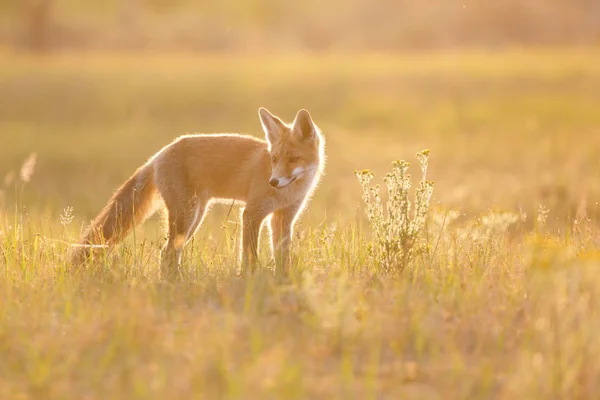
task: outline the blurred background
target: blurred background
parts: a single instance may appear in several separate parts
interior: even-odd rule
[[[360,212],[360,191],[353,170],[371,168],[379,177],[389,170],[394,159],[410,160],[417,175],[415,152],[431,148],[430,177],[436,182],[435,201],[439,208],[457,208],[468,214],[496,208],[518,209],[531,216],[541,203],[552,211],[550,217],[562,222],[584,217],[596,221],[600,191],[600,51],[600,0],[435,0],[333,0],[329,1],[239,0],[192,1],[188,0],[0,0],[0,177],[2,207],[12,213],[17,198],[31,215],[57,215],[66,207],[73,207],[77,223],[88,220],[100,209],[115,188],[152,154],[180,134],[194,132],[244,132],[261,135],[256,109],[263,106],[290,122],[299,108],[307,108],[327,135],[328,172],[315,198],[308,220],[316,223],[331,220],[351,223]],[[24,189],[14,190],[24,159],[36,152],[36,169]]]
[[[416,1],[412,0],[339,0],[322,1],[252,0],[245,1],[229,0],[108,0],[104,1],[60,0],[1,0],[0,5],[3,26],[0,35],[2,44],[17,48],[38,51],[64,49],[186,50],[219,52],[360,51],[396,51],[404,49],[426,49],[471,46],[496,47],[533,44],[570,45],[597,44],[600,40],[600,3],[596,0],[463,0]]]

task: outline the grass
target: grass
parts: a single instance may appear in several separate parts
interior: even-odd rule
[[[409,54],[400,56],[363,55],[266,57],[262,58],[177,55],[67,54],[38,59],[6,53],[0,56],[0,171],[6,174],[0,223],[0,398],[324,398],[506,399],[591,398],[597,393],[600,371],[598,333],[600,238],[597,229],[600,165],[596,156],[600,140],[596,105],[600,99],[600,55],[593,51],[530,51],[526,52]],[[328,172],[297,231],[293,249],[300,259],[291,283],[277,283],[269,271],[269,251],[260,253],[266,265],[255,277],[235,278],[235,250],[238,243],[237,213],[228,216],[228,206],[216,207],[185,253],[184,281],[171,286],[158,281],[159,248],[164,238],[154,219],[101,259],[98,269],[74,275],[66,274],[68,245],[78,238],[81,226],[98,212],[111,193],[147,157],[180,133],[195,131],[260,131],[256,110],[262,105],[289,120],[298,108],[307,107],[327,137]],[[416,152],[431,148],[428,176],[436,185],[422,239],[427,243],[399,276],[383,273],[368,251],[372,236],[355,171],[368,168],[381,178],[398,157],[416,164]],[[23,160],[36,151],[35,165],[22,171]]]

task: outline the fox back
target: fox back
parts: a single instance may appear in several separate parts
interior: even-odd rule
[[[272,248],[280,260],[286,260],[294,223],[319,181],[325,162],[323,137],[306,110],[299,110],[292,125],[285,123],[265,109],[260,107],[259,114],[266,140],[238,134],[203,134],[182,136],[163,148],[138,169],[117,191],[93,222],[84,237],[81,249],[75,253],[73,260],[82,260],[88,255],[88,246],[101,242],[111,245],[123,238],[132,227],[143,222],[155,209],[154,197],[160,197],[166,210],[168,238],[162,252],[162,270],[167,272],[180,262],[182,248],[196,232],[211,202],[226,199],[245,203],[242,215],[243,235],[242,241],[243,265],[252,264],[257,254],[257,238],[264,219],[271,214]]]

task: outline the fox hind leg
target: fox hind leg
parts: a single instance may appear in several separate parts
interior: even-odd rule
[[[177,274],[183,248],[186,244],[196,232],[205,214],[207,205],[207,199],[195,197],[191,204],[177,204],[177,202],[165,200],[165,204],[167,209],[168,231],[168,239],[161,252],[161,275],[166,278],[171,278]]]

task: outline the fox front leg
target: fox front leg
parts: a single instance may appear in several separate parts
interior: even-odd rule
[[[259,210],[245,209],[242,215],[242,260],[241,271],[244,276],[249,270],[254,273],[258,256],[258,242],[260,230],[263,221],[266,216],[265,213]]]
[[[300,203],[275,211],[271,218],[271,242],[273,255],[276,267],[276,274],[286,276],[289,272],[291,239],[293,234],[293,228],[296,217],[301,207]]]

